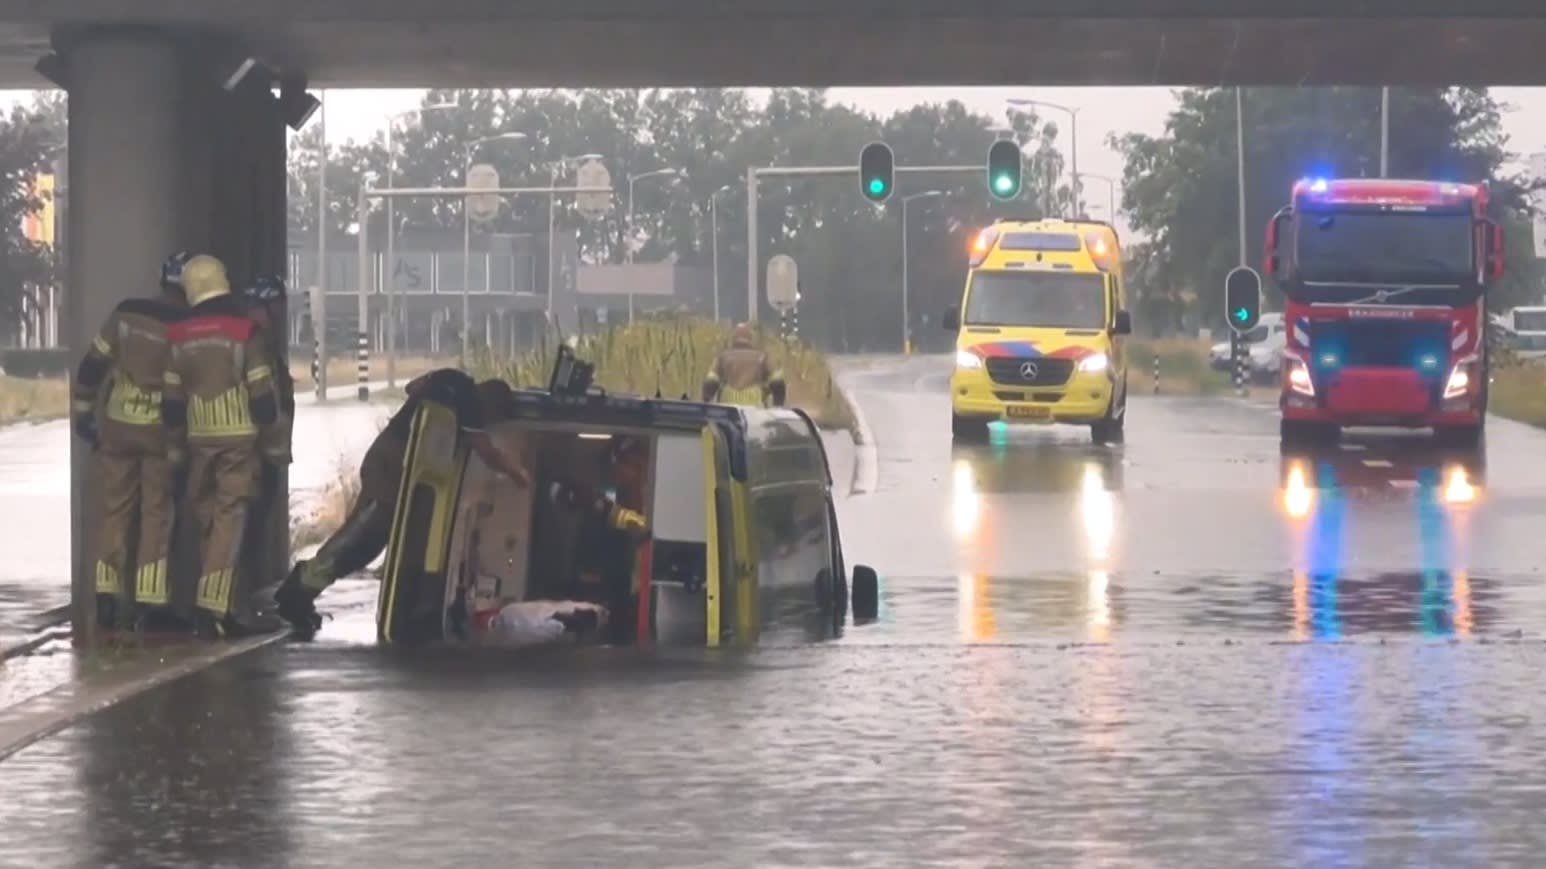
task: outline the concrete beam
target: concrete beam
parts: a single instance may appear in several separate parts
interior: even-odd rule
[[[17,10],[0,3],[0,86],[35,84],[31,66],[50,34],[67,35],[90,21],[161,21],[238,44],[277,66],[308,74],[314,84],[332,87],[495,86],[501,87],[859,85],[1504,84],[1546,84],[1537,48],[1546,38],[1546,7],[1537,0],[1296,0],[1109,0],[1093,12],[1089,0],[913,0],[903,3],[802,0],[677,0],[645,4],[608,0],[438,0],[281,0],[256,6],[231,0],[209,0],[190,13],[187,4],[164,0],[125,4],[117,0],[54,0]]]

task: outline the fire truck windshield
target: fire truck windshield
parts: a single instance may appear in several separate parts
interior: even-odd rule
[[[1364,210],[1337,211],[1303,210],[1298,217],[1296,262],[1299,279],[1308,284],[1375,284],[1401,286],[1422,285],[1462,286],[1475,283],[1474,226],[1471,216],[1464,213],[1399,212]]]

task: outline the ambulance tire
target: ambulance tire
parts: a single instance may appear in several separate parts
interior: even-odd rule
[[[1125,393],[1119,403],[1114,401],[1104,417],[1091,425],[1091,438],[1094,443],[1100,445],[1122,444],[1125,439],[1126,399]]]
[[[952,435],[954,440],[965,442],[981,442],[987,440],[990,420],[952,415]]]
[[[854,569],[850,592],[854,623],[861,623],[874,621],[878,617],[879,601],[878,574],[871,568],[859,564]]]

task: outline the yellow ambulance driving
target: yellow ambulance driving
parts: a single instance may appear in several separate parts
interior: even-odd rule
[[[1127,394],[1126,337],[1133,331],[1121,274],[1121,254],[1115,231],[1107,222],[1051,219],[1034,221],[999,221],[981,231],[972,242],[967,280],[961,304],[946,311],[943,325],[958,334],[950,386],[953,436],[959,440],[984,440],[991,422],[1088,425],[1095,443],[1119,443],[1123,439]]]

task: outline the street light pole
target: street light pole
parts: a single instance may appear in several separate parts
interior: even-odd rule
[[[385,338],[387,358],[387,376],[388,388],[395,388],[396,334],[397,328],[396,297],[397,291],[395,261],[395,213],[392,200],[387,201],[386,253],[384,289],[387,293]],[[395,150],[393,146],[393,132],[398,121],[409,116],[432,110],[454,108],[459,104],[455,102],[442,102],[405,110],[389,117],[386,130],[387,168],[387,187],[395,187]]]
[[[717,323],[721,318],[720,299],[719,252],[717,224],[717,202],[719,195],[732,188],[728,184],[721,187],[710,195],[711,232],[712,292],[713,318]]]
[[[628,176],[628,206],[626,218],[624,238],[625,250],[625,263],[631,265],[633,261],[633,245],[631,236],[634,230],[634,199],[635,183],[639,180],[654,177],[670,177],[676,180],[681,178],[680,170],[672,168],[664,168]],[[628,322],[633,323],[635,304],[632,281],[630,279],[628,298]]]
[[[554,322],[554,293],[555,261],[556,201],[558,176],[561,169],[571,164],[601,159],[601,154],[589,153],[571,157],[562,157],[552,163],[550,178],[548,236],[547,291],[546,319],[550,325]]]
[[[1012,98],[1006,101],[1013,106],[1029,106],[1053,109],[1066,113],[1070,119],[1070,168],[1072,180],[1073,209],[1074,217],[1080,216],[1082,211],[1079,180],[1077,123],[1080,107],[1073,107],[1030,98]]]
[[[910,300],[908,238],[908,208],[913,200],[941,196],[943,191],[929,190],[906,196],[902,200],[902,339],[904,354],[911,355],[909,300]]]
[[[1239,265],[1247,266],[1247,244],[1245,172],[1243,120],[1243,89],[1238,85],[1235,89],[1237,132],[1237,175],[1239,254]]]
[[[468,206],[468,200],[464,198],[463,205],[464,227],[461,298],[462,302],[459,357],[461,367],[465,368],[467,364],[467,351],[470,339],[470,210]],[[525,133],[508,132],[479,138],[468,143],[465,149],[463,183],[468,187],[473,156],[479,146],[496,141],[514,141],[526,139]],[[485,270],[487,275],[488,259],[486,258]]]
[[[1112,177],[1095,173],[1082,173],[1080,178],[1102,181],[1108,186],[1108,220],[1114,224],[1116,219],[1115,196],[1116,182]]]

